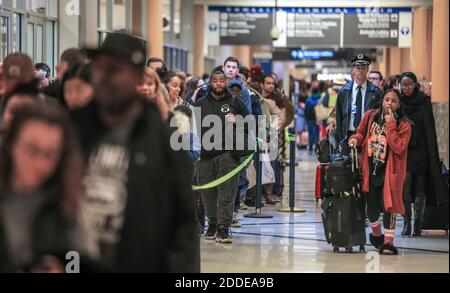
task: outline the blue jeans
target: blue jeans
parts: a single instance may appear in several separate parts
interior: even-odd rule
[[[314,146],[318,144],[319,140],[319,131],[320,129],[316,121],[307,121],[309,136],[309,150],[313,150]]]
[[[273,195],[276,195],[280,193],[281,191],[282,186],[281,169],[281,164],[279,160],[274,160],[276,161],[272,161],[271,164],[275,174],[275,182],[273,188]]]

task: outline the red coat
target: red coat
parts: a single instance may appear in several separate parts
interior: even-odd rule
[[[406,174],[408,146],[412,130],[410,123],[404,120],[400,122],[398,127],[395,121],[386,122],[386,129],[387,133],[386,137],[390,151],[386,167],[386,171],[384,185],[384,202],[385,210],[397,214],[405,214],[405,209],[403,203],[403,190]],[[352,138],[356,138],[358,142],[358,146],[362,146],[362,152],[360,160],[361,164],[361,169],[363,180],[362,189],[366,194],[369,190],[369,180],[370,172],[367,142],[370,134],[369,131],[374,118],[379,110],[370,110],[364,117],[356,133]]]

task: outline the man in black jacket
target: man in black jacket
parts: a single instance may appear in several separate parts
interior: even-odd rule
[[[227,80],[225,74],[220,71],[215,71],[211,76],[209,91],[195,103],[196,112],[201,111],[200,119],[197,125],[201,125],[201,138],[202,146],[201,159],[197,164],[199,185],[205,185],[230,173],[239,165],[244,152],[237,152],[237,143],[239,143],[239,135],[245,134],[240,131],[248,132],[239,127],[238,118],[246,118],[249,114],[247,108],[239,98],[235,98],[227,89]],[[214,188],[207,189],[202,191],[202,197],[205,207],[206,214],[209,220],[209,227],[205,236],[205,240],[215,240],[220,243],[233,243],[228,230],[233,222],[234,201],[238,186],[239,175]]]
[[[350,155],[350,150],[348,144],[348,140],[356,131],[366,112],[372,109],[378,108],[383,98],[383,94],[381,90],[367,79],[371,59],[367,56],[363,54],[359,54],[352,59],[352,63],[354,76],[354,80],[346,85],[340,92],[337,99],[336,108],[336,138],[342,148],[342,153],[345,155]]]
[[[95,101],[85,108],[73,113],[73,117],[78,127],[84,153],[87,157],[86,196],[81,210],[89,220],[91,233],[97,242],[98,253],[102,261],[118,272],[199,272],[198,240],[193,200],[191,194],[191,170],[187,155],[183,152],[174,152],[170,145],[168,128],[164,124],[155,106],[147,105],[136,93],[136,87],[141,79],[145,62],[145,48],[140,40],[122,33],[114,33],[109,35],[99,50],[89,50],[93,63],[93,83],[95,90]]]

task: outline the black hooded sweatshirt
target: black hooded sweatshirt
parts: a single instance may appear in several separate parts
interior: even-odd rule
[[[240,99],[235,98],[227,89],[224,97],[220,100],[215,100],[210,89],[203,98],[199,98],[193,107],[202,109],[200,117],[196,117],[197,127],[201,128],[201,135],[200,133],[202,147],[201,158],[204,159],[210,159],[232,150],[234,157],[241,157],[239,152],[234,152],[236,143],[234,140],[233,149],[231,149],[226,147],[226,122],[227,124],[226,116],[231,113],[237,116],[239,115],[245,118],[250,114],[245,106]],[[209,134],[204,141],[205,134],[214,128],[221,129],[221,135],[222,141],[220,147],[211,149],[205,149],[205,141],[214,143],[214,137],[209,140]],[[206,117],[212,115],[220,118],[221,125],[218,126],[213,123],[207,126],[202,125]],[[233,135],[236,139],[236,126],[235,124]],[[249,133],[246,129],[245,134]]]

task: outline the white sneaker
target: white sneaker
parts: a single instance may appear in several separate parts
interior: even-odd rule
[[[236,228],[241,228],[242,226],[242,224],[237,220],[233,220],[232,225],[231,223],[231,227]]]

